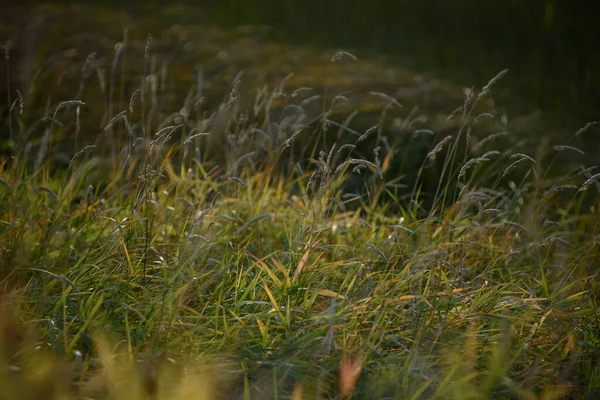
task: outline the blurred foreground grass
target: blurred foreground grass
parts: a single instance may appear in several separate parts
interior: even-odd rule
[[[3,156],[0,162],[0,383],[2,399],[155,399],[472,398],[596,398],[600,393],[597,299],[600,185],[597,167],[585,165],[581,138],[598,130],[595,122],[584,127],[567,143],[527,142],[525,122],[508,121],[491,96],[503,72],[479,89],[462,90],[438,83],[425,90],[414,74],[387,71],[380,65],[345,52],[332,52],[325,57],[242,38],[220,42],[218,29],[204,40],[217,43],[202,67],[174,67],[188,44],[184,27],[172,27],[158,38],[101,42],[113,51],[87,58],[62,41],[30,63],[42,65],[28,92],[7,90],[10,99],[2,109]],[[7,87],[23,72],[12,63],[25,57],[6,48]],[[390,90],[402,80],[414,83]]]

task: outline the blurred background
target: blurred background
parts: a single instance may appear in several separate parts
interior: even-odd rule
[[[305,67],[305,63],[293,64],[300,57],[313,57],[302,51],[325,52],[343,49],[386,70],[411,72],[411,82],[451,89],[481,87],[500,71],[508,67],[509,73],[494,90],[494,100],[510,118],[523,117],[536,123],[527,125],[527,135],[567,138],[580,127],[600,117],[600,79],[597,72],[600,66],[600,33],[595,2],[590,0],[504,0],[431,0],[427,1],[387,0],[352,2],[345,0],[257,0],[185,1],[103,1],[91,2],[57,1],[51,3],[28,1],[1,6],[0,38],[12,41],[11,79],[13,87],[23,87],[35,76],[50,68],[47,59],[55,51],[67,52],[82,65],[88,53],[96,52],[99,58],[106,55],[108,67],[116,42],[122,41],[127,28],[128,40],[142,43],[150,32],[154,38],[164,38],[175,30],[185,31],[185,40],[204,40],[194,49],[203,48],[200,52],[183,47],[187,56],[172,51],[169,62],[182,64],[172,71],[183,87],[194,81],[199,62],[208,72],[208,78],[214,78],[225,66],[233,71],[254,66],[274,75],[278,65]],[[385,82],[372,82],[375,88],[395,94],[407,80],[391,74]],[[235,57],[226,57],[233,46],[244,47],[244,43],[261,44],[260,48],[247,47],[246,52],[256,51],[255,57],[248,55],[243,63],[235,64]],[[586,146],[597,150],[596,133],[588,132],[585,137]],[[457,103],[455,97],[451,106],[439,101],[434,105],[444,112],[454,109]],[[156,42],[155,52],[172,50],[172,46],[160,47],[160,42]],[[292,56],[287,57],[275,44],[283,45]],[[317,69],[313,74],[315,83],[324,74]],[[268,59],[261,51],[267,48],[273,49]],[[231,80],[231,74],[223,74],[223,81]],[[139,58],[129,57],[128,62],[139,62]],[[239,42],[240,34],[247,42]]]
[[[392,63],[431,74],[467,86],[483,84],[502,69],[508,68],[511,72],[496,93],[499,102],[509,104],[516,114],[538,110],[560,127],[581,124],[599,118],[600,80],[597,73],[600,66],[600,31],[595,1],[586,0],[563,1],[557,0],[477,0],[430,0],[426,1],[390,0],[355,2],[340,0],[285,0],[269,2],[249,0],[239,1],[200,2],[214,21],[230,25],[243,24],[265,24],[274,27],[277,38],[298,44],[359,49],[361,54],[383,54],[390,57]]]

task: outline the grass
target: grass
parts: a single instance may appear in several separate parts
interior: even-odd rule
[[[504,71],[480,89],[468,89],[449,118],[426,118],[377,88],[347,94],[343,82],[301,89],[288,80],[257,86],[253,78],[231,76],[226,90],[199,76],[183,98],[168,80],[168,69],[153,64],[154,38],[130,44],[142,51],[130,73],[100,68],[95,82],[81,62],[72,69],[84,75],[71,97],[51,97],[44,111],[8,88],[8,101],[2,108],[0,207],[0,399],[156,399],[471,398],[596,398],[600,392],[597,287],[600,191],[597,168],[584,166],[577,140],[597,127],[592,123],[575,133],[569,143],[528,145],[508,134],[510,124],[490,98]],[[342,66],[361,61],[343,52],[326,62]],[[47,85],[32,88],[39,98]],[[47,118],[44,126],[37,123],[41,112]],[[12,65],[8,45],[5,67]],[[14,69],[7,68],[7,87]],[[93,90],[104,90],[100,102]]]

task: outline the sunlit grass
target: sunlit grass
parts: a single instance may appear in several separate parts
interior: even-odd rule
[[[427,121],[377,89],[352,95],[335,86],[299,91],[281,82],[273,87],[243,89],[243,75],[231,80],[229,91],[205,102],[200,78],[173,109],[158,109],[160,100],[175,93],[155,91],[151,41],[147,39],[141,83],[131,89],[124,110],[106,110],[101,120],[86,122],[86,96],[51,101],[50,121],[37,137],[27,129],[27,106],[15,101],[3,121],[0,196],[0,272],[1,276],[0,399],[96,398],[100,399],[363,398],[594,398],[599,394],[597,284],[599,182],[596,168],[579,167],[578,131],[568,144],[539,146],[536,154],[528,154],[530,147],[509,137],[506,117],[497,114],[489,99],[500,74],[480,90],[469,90],[441,133],[428,128]],[[355,124],[353,110],[339,106],[357,99],[374,101],[365,118]],[[80,128],[100,122],[99,138],[87,144]],[[309,99],[316,95],[330,99],[315,109]]]

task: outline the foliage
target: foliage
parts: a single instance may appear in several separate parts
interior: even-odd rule
[[[206,98],[205,80],[195,81],[184,99],[155,85],[160,71],[152,66],[153,42],[144,41],[141,74],[121,111],[109,100],[106,109],[83,96],[52,102],[42,137],[30,136],[27,103],[17,100],[4,107],[3,133],[5,154],[0,164],[0,267],[1,281],[0,399],[125,398],[451,398],[595,398],[599,393],[597,283],[600,184],[597,169],[577,166],[583,150],[576,147],[583,131],[597,128],[593,123],[576,132],[568,144],[539,146],[538,154],[526,155],[528,148],[508,134],[508,122],[489,99],[504,70],[479,90],[465,90],[461,106],[446,120],[420,118],[417,111],[405,110],[395,97],[375,89],[352,97],[334,84],[307,90],[287,86],[287,79],[275,85],[245,87],[244,75],[232,76],[228,91]],[[86,114],[103,115],[101,136],[60,159],[85,125]],[[329,59],[332,64],[362,62],[344,51]],[[357,99],[371,105],[361,121],[353,121]],[[308,99],[316,94],[331,99],[314,108]],[[108,78],[107,95],[114,92]]]

